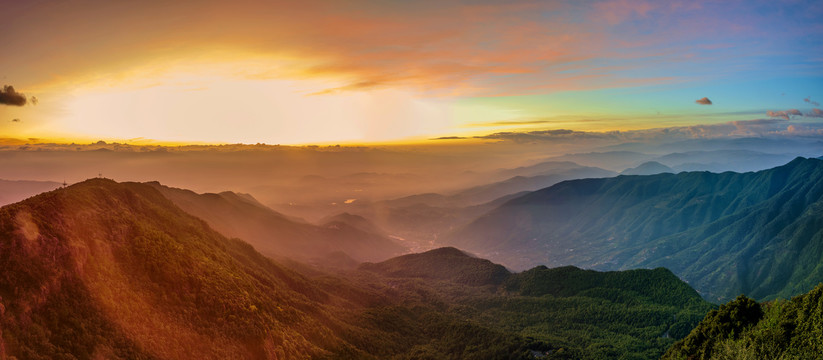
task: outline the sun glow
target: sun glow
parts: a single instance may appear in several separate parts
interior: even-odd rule
[[[335,82],[306,79],[251,78],[234,74],[204,74],[205,70],[178,71],[144,77],[134,76],[118,83],[104,82],[74,91],[69,99],[61,125],[66,133],[117,139],[148,138],[164,141],[192,141],[222,143],[226,142],[299,144],[314,143],[384,141],[442,133],[452,128],[451,113],[446,103],[418,98],[411,92],[394,89],[343,92],[320,95],[315,94],[336,86]]]

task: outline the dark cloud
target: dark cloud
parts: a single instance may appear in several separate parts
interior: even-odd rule
[[[697,100],[694,102],[700,105],[711,105],[713,104],[711,100],[706,97],[704,97],[702,98]]]
[[[810,96],[805,98],[804,97],[804,102],[809,103],[815,106],[820,106],[820,103],[816,101],[811,100]]]
[[[18,118],[14,118],[16,119],[13,119],[10,121],[14,122],[18,122],[22,121]]]
[[[27,104],[27,99],[25,95],[21,93],[16,92],[12,85],[5,85],[1,91],[0,89],[0,104],[15,106],[23,106]]]
[[[618,142],[662,142],[692,139],[701,139],[773,136],[796,135],[823,135],[823,123],[793,124],[785,119],[791,116],[823,117],[823,110],[816,109],[809,113],[803,115],[796,109],[784,111],[769,111],[771,119],[759,119],[735,121],[723,123],[623,131],[590,132],[586,131],[576,131],[564,129],[554,130],[515,132],[517,131],[500,132],[474,137],[480,139],[489,139],[509,141],[517,143],[545,143],[570,144],[584,143],[588,144]]]
[[[431,140],[453,140],[464,139],[468,139],[467,137],[453,136],[443,136],[445,137],[441,137],[430,139]]]
[[[788,109],[790,110],[780,111],[767,111],[767,116],[775,118],[782,118],[789,121],[791,116],[801,116],[803,115],[799,110],[795,109]]]
[[[555,130],[545,130],[522,132],[499,132],[481,136],[475,136],[475,138],[483,139],[506,140],[522,143],[526,143],[538,141],[572,141],[584,139],[611,139],[615,138],[616,133],[606,132],[594,132],[576,131],[565,129],[557,129]]]
[[[823,118],[823,110],[822,110],[818,108],[814,108],[811,112],[805,114],[804,116],[809,117]]]

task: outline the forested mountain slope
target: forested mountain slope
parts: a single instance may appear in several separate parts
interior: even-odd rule
[[[707,298],[725,300],[744,293],[759,299],[790,296],[808,290],[823,278],[823,160],[798,158],[784,166],[752,173],[720,173],[696,172],[567,181],[511,200],[450,235],[444,242],[467,250],[515,269],[522,269],[541,264],[552,266],[571,265],[607,270],[665,266],[687,281]]]
[[[811,291],[795,297],[788,301],[782,300],[759,304],[743,295],[716,310],[711,311],[689,335],[670,348],[664,356],[663,360],[688,359],[818,359],[823,358],[823,284],[820,284]]]

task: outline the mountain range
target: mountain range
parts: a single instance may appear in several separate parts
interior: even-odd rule
[[[173,194],[195,199],[200,206],[225,210],[226,202],[253,203],[251,198],[239,194],[184,195],[155,183],[118,183],[100,177],[46,193],[0,208],[0,358],[42,359],[65,358],[177,359],[186,358],[297,358],[410,359],[433,358],[590,359],[626,354],[639,358],[657,358],[677,339],[683,337],[712,306],[669,271],[662,269],[603,274],[574,268],[552,269],[541,267],[516,275],[497,264],[448,248],[361,265],[359,269],[330,273],[294,263],[279,262],[266,257],[240,239],[230,239],[213,230],[209,223],[188,213],[167,197]]]
[[[758,171],[782,165],[792,160],[798,153],[788,152],[784,149],[775,149],[770,142],[764,143],[757,141],[744,146],[722,147],[711,149],[711,147],[698,149],[692,146],[685,146],[681,148],[662,148],[663,152],[659,153],[649,153],[633,151],[619,150],[564,155],[547,159],[548,162],[563,161],[572,161],[585,166],[595,166],[609,170],[622,172],[648,162],[656,162],[671,168],[673,173],[684,171],[708,171],[717,172],[732,171],[739,172]],[[813,153],[808,150],[816,145],[809,144],[799,152],[805,155],[815,154],[819,149],[819,144]],[[756,147],[763,144],[764,148]]]
[[[644,176],[626,176],[568,181],[512,199],[449,235],[443,242],[468,250],[515,269],[524,269],[541,264],[552,266],[571,265],[603,270],[666,267],[693,286],[708,299],[729,300],[743,292],[757,299],[785,298],[808,290],[823,277],[823,160],[798,158],[785,165],[757,172],[741,173],[690,172]]]
[[[368,227],[352,225],[343,221],[326,222],[320,226],[307,223],[302,220],[284,215],[265,206],[249,195],[230,192],[196,194],[192,191],[163,186],[155,181],[148,184],[185,211],[206,221],[211,227],[227,237],[240,238],[250,243],[260,252],[269,256],[293,258],[308,261],[326,256],[331,253],[342,252],[359,261],[378,261],[404,253],[406,249],[385,235],[376,232]]]
[[[598,168],[581,166],[570,162],[543,162],[532,166],[494,171],[488,175],[493,178],[511,176],[504,180],[472,187],[447,194],[427,193],[374,202],[358,202],[348,205],[346,211],[371,220],[378,226],[401,238],[412,239],[424,248],[436,241],[439,236],[468,223],[484,213],[493,209],[504,202],[519,195],[553,185],[564,180],[585,178],[614,177],[616,173]]]

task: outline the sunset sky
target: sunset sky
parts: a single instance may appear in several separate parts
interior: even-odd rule
[[[140,142],[257,143],[284,144],[376,142],[478,135],[499,132],[568,129],[580,131],[629,130],[767,119],[820,129],[823,94],[823,1],[286,1],[82,1],[0,0],[0,49],[0,85],[9,85],[28,99],[26,105],[0,104],[0,138],[36,138],[60,141],[113,140]],[[706,97],[712,105],[695,102]]]

